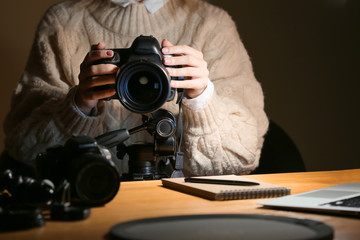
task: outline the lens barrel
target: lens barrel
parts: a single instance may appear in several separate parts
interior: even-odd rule
[[[116,85],[118,97],[123,106],[129,110],[136,113],[150,113],[160,108],[169,98],[171,94],[170,77],[164,66],[150,59],[142,58],[142,59],[129,62],[130,63],[124,65],[117,76]]]
[[[72,170],[68,172],[68,176],[71,186],[72,195],[82,203],[88,206],[100,206],[112,200],[118,192],[120,185],[120,176],[115,167],[113,162],[105,160],[101,155],[85,154],[71,160],[75,163],[68,166],[72,168]]]

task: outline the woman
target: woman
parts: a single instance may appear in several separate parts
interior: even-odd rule
[[[123,128],[129,129],[141,125],[141,119],[139,115],[125,109],[118,100],[104,101],[99,99],[109,97],[115,93],[113,89],[94,91],[94,87],[114,83],[118,67],[111,64],[92,65],[93,61],[114,56],[111,48],[128,48],[138,35],[152,35],[161,42],[163,54],[174,54],[163,61],[165,65],[181,65],[183,68],[168,68],[170,76],[184,76],[186,81],[171,81],[172,88],[185,88],[182,112],[184,124],[183,134],[184,172],[186,176],[195,175],[243,174],[249,173],[257,167],[262,145],[268,122],[264,109],[263,94],[260,84],[256,81],[248,55],[238,35],[235,24],[226,12],[208,3],[198,0],[146,0],[142,1],[128,0],[87,0],[73,1],[69,0],[55,5],[48,10],[39,24],[36,36],[25,71],[14,93],[11,110],[6,119],[5,126],[6,139],[5,144],[7,152],[15,159],[30,163],[39,152],[45,151],[48,147],[65,143],[67,139],[74,135],[86,135],[94,137],[110,131]],[[153,141],[148,133],[143,132],[133,135],[127,143],[139,141]],[[178,109],[175,100],[164,104],[163,108],[167,109],[177,115]],[[127,172],[126,164],[122,164],[122,171]]]

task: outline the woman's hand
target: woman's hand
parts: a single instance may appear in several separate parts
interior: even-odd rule
[[[105,58],[111,58],[114,54],[112,50],[106,50],[104,41],[92,46],[90,52],[86,56],[80,66],[79,85],[75,97],[75,102],[78,108],[85,114],[89,115],[91,111],[97,104],[99,99],[106,98],[115,95],[115,89],[95,90],[94,91],[94,87],[110,84],[115,84],[115,76],[118,70],[118,66],[111,64],[105,64],[93,65],[94,61]]]
[[[189,98],[194,98],[198,96],[206,89],[208,81],[209,73],[206,62],[203,58],[203,54],[199,51],[195,49],[188,46],[184,45],[173,46],[168,40],[163,40],[162,45],[163,49],[162,50],[163,54],[172,54],[176,56],[171,57],[167,57],[163,60],[165,65],[172,66],[181,65],[181,68],[167,68],[167,69],[171,77],[184,77],[186,80],[182,81],[171,80],[171,87],[176,88],[184,88],[185,92],[185,96]]]

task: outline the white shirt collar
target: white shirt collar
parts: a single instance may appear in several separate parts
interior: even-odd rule
[[[126,7],[130,4],[134,3],[141,2],[145,5],[146,9],[152,14],[154,13],[166,4],[168,0],[130,0],[112,0],[112,2],[113,2],[122,6],[122,7]]]

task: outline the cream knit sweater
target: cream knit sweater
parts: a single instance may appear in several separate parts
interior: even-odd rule
[[[165,38],[174,44],[185,44],[202,51],[210,72],[209,76],[215,87],[211,100],[201,109],[194,111],[184,104],[183,109],[184,130],[182,147],[185,154],[184,165],[186,175],[244,174],[248,173],[257,167],[264,136],[268,126],[268,122],[264,109],[263,94],[260,84],[256,81],[248,55],[238,35],[236,27],[230,16],[224,11],[205,2],[194,0],[170,0],[166,5],[151,15],[141,3],[132,4],[126,8],[113,4],[108,7],[90,11],[88,7],[79,6],[72,1],[65,1],[50,8],[41,20],[25,71],[14,92],[11,109],[5,121],[4,128],[7,137],[5,143],[6,149],[13,158],[30,163],[39,152],[45,151],[48,147],[65,143],[67,139],[73,135],[86,135],[94,137],[109,131],[122,128],[130,129],[141,124],[141,116],[125,109],[118,100],[100,101],[98,105],[98,114],[94,116],[86,116],[74,108],[74,95],[78,83],[79,67],[91,45],[104,40],[108,48],[120,48],[129,47],[134,39],[139,35],[152,35],[160,41]],[[152,141],[151,135],[145,132],[135,134],[125,143],[129,144],[139,141]],[[178,108],[174,101],[162,106],[177,115]],[[126,171],[126,162],[122,167],[122,171]]]

